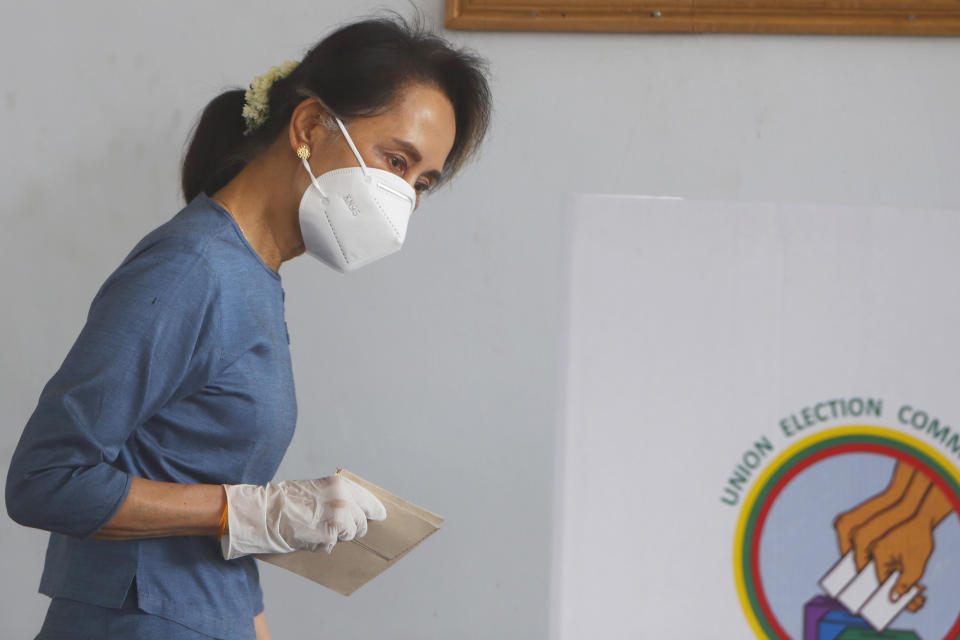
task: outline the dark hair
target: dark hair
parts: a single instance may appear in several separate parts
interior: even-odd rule
[[[448,97],[454,109],[456,128],[454,142],[442,171],[444,181],[456,173],[477,149],[486,132],[490,118],[491,100],[484,60],[471,51],[453,48],[447,41],[425,29],[420,15],[409,21],[396,13],[349,24],[333,32],[311,49],[290,75],[274,83],[269,90],[269,116],[265,122],[248,135],[244,135],[245,123],[242,114],[246,91],[239,89],[224,92],[209,103],[196,124],[182,164],[182,189],[187,203],[202,191],[211,194],[225,185],[282,133],[286,131],[294,109],[306,96],[318,97],[342,120],[375,115],[387,109],[400,91],[411,83],[419,82],[436,87]]]

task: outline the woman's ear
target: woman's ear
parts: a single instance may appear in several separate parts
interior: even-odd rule
[[[295,152],[300,145],[305,144],[313,151],[315,146],[320,146],[324,144],[329,133],[338,129],[331,113],[317,98],[309,97],[300,102],[292,113],[288,132],[290,148]]]

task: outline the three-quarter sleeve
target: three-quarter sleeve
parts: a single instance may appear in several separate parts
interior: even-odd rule
[[[105,283],[91,305],[87,321],[58,371],[43,389],[37,407],[25,427],[10,464],[6,487],[6,504],[9,515],[20,524],[78,537],[89,537],[109,521],[125,500],[131,481],[130,474],[112,465],[127,439],[136,428],[167,403],[201,388],[212,376],[220,356],[218,278],[200,251],[167,242],[132,255]]]

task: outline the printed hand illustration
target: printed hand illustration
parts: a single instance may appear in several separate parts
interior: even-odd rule
[[[891,595],[894,600],[903,595],[922,578],[934,547],[932,530],[952,511],[952,505],[946,495],[925,474],[902,462],[898,462],[889,485],[884,491],[837,517],[834,523],[841,555],[853,550],[858,571],[863,569],[871,560],[875,560],[878,579],[882,583],[895,571],[901,571],[900,578]],[[914,612],[921,608],[926,600],[925,595],[918,593],[906,608]]]
[[[854,546],[853,535],[856,530],[865,524],[876,515],[897,503],[906,491],[914,472],[914,468],[907,464],[898,462],[890,483],[884,491],[846,512],[839,515],[834,521],[841,556],[846,555]],[[862,566],[858,561],[858,567]]]
[[[894,505],[878,513],[851,533],[857,569],[862,570],[869,562],[872,556],[871,551],[873,546],[882,536],[913,517],[919,507],[931,485],[931,481],[925,474],[914,471],[905,492]]]
[[[892,529],[872,545],[871,552],[876,562],[877,577],[882,584],[894,571],[901,570],[901,576],[891,595],[894,601],[908,591],[923,575],[928,561],[933,549],[932,529],[925,527],[923,522],[914,518]],[[907,608],[914,613],[925,603],[925,597],[921,594],[915,597]]]
[[[934,549],[933,530],[953,511],[953,506],[947,496],[938,486],[931,484],[914,516],[907,521],[888,532],[871,546],[871,554],[876,563],[878,579],[883,583],[893,571],[900,570],[901,575],[891,595],[892,599],[896,599],[905,593],[923,577],[929,559]],[[917,611],[923,604],[926,598],[922,595],[917,595],[907,608],[911,611]]]

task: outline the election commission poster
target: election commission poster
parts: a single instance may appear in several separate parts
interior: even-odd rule
[[[939,639],[960,637],[960,242],[959,211],[855,206],[704,202],[670,198],[581,195],[570,202],[569,291],[563,401],[557,465],[551,637],[562,640],[608,637],[628,638]]]

